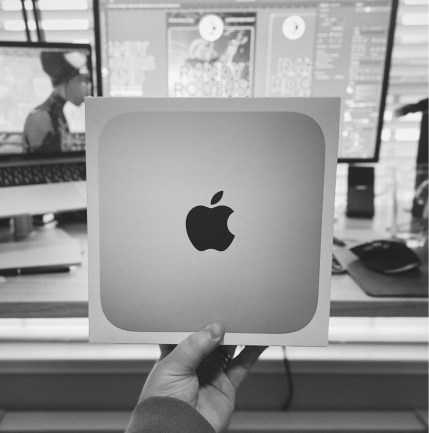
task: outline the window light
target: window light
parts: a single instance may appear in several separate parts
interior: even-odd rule
[[[420,134],[420,130],[416,128],[398,128],[395,132],[395,140],[398,141],[417,141],[419,138]]]
[[[54,19],[52,20],[42,20],[41,25],[43,30],[89,30],[89,23],[87,19]]]
[[[413,5],[428,5],[428,0],[404,0],[404,5],[408,5],[406,6]]]
[[[89,30],[89,23],[87,19],[54,19],[52,20],[42,20],[41,24],[41,28],[48,31],[57,30],[63,31],[76,30]],[[4,30],[9,31],[24,31],[25,25],[23,20],[5,20],[4,23]],[[28,23],[29,29],[32,31],[36,30],[36,28],[34,20],[29,20]]]
[[[382,135],[381,137],[382,141],[387,142],[385,141],[390,141],[391,137],[391,130],[387,128],[382,130]]]
[[[88,10],[88,0],[38,0],[39,9],[42,10]],[[21,10],[21,2],[16,0],[2,0],[2,9],[5,11],[17,11]],[[32,10],[32,5],[31,1],[25,1],[25,8],[28,10]]]
[[[402,16],[402,24],[411,26],[418,25],[422,26],[424,25],[428,25],[428,16],[427,14],[419,13],[407,13]]]

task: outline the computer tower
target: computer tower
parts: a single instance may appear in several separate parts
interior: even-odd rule
[[[346,214],[349,217],[364,218],[372,218],[374,215],[374,167],[368,166],[363,166],[349,165],[348,172],[348,182],[347,203]]]

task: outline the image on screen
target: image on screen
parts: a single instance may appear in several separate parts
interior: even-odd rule
[[[181,12],[167,14],[168,87],[168,96],[177,97],[199,96],[204,97],[248,97],[253,95],[253,63],[256,13],[225,13],[207,14],[199,12]],[[215,34],[217,24],[221,27],[219,35]]]
[[[186,0],[181,3],[147,3],[134,0],[98,0],[99,14],[102,94],[106,96],[171,97],[309,97],[338,96],[342,98],[341,136],[339,158],[347,160],[376,160],[380,138],[380,120],[386,89],[385,77],[390,57],[389,46],[392,35],[392,19],[396,6],[395,0],[331,1],[257,1],[244,5],[238,1],[220,5],[213,0],[199,1]]]
[[[25,154],[79,152],[85,150],[84,97],[91,94],[91,71],[89,49],[45,46],[0,43],[0,67],[4,78],[0,84],[0,157],[16,154]]]

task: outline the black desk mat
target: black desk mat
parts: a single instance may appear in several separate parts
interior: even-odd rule
[[[415,269],[407,272],[391,275],[381,274],[366,268],[362,261],[345,247],[334,249],[334,254],[345,267],[347,271],[365,293],[371,296],[378,297],[428,297],[428,247],[415,250],[421,259],[423,264],[419,269]]]

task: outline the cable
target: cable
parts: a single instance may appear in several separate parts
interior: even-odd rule
[[[31,0],[33,7],[33,14],[36,27],[36,32],[38,40],[38,42],[43,42],[45,41],[44,32],[43,28],[41,26],[41,22],[42,22],[40,10],[39,11],[37,0]]]
[[[25,30],[27,42],[31,42],[31,36],[28,23],[28,17],[27,12],[25,6],[25,0],[21,0],[21,7],[23,18],[23,19],[25,26]]]
[[[293,401],[294,395],[294,387],[293,380],[290,363],[287,357],[286,348],[285,346],[282,346],[283,356],[283,360],[285,371],[286,376],[289,386],[289,392],[288,392],[286,400],[283,406],[283,410],[285,410],[285,411],[289,409]]]
[[[101,40],[100,25],[100,15],[99,0],[93,0],[93,16],[94,28],[95,50],[95,60],[96,80],[97,92],[94,91],[94,95],[96,92],[96,96],[103,96],[102,66]]]

